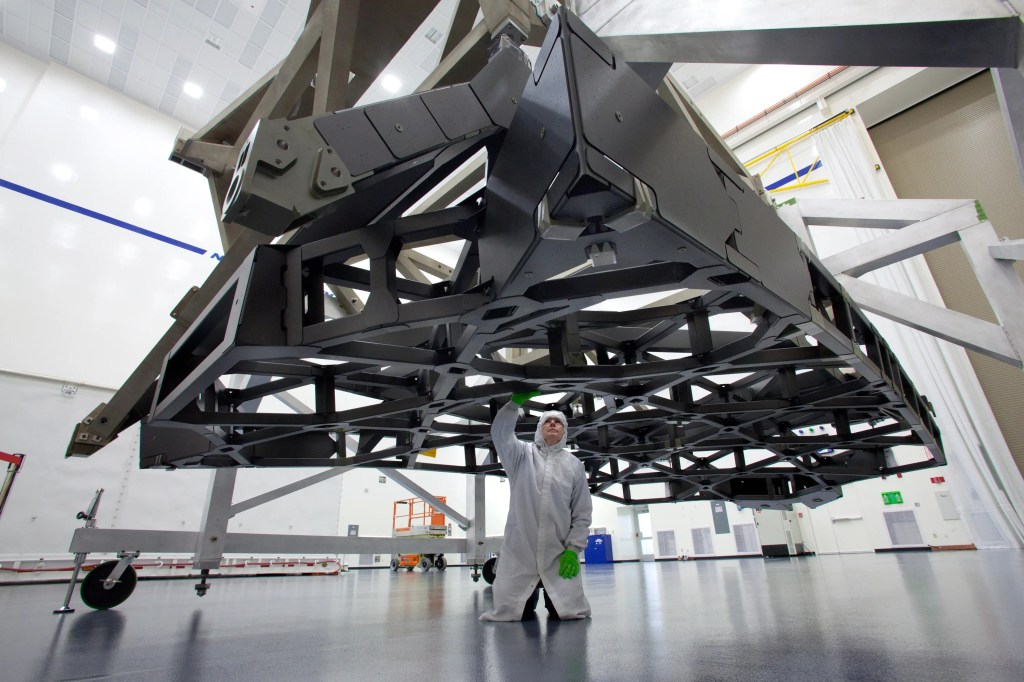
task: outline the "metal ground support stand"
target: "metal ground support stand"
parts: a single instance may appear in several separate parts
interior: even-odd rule
[[[876,229],[882,234],[877,238],[824,259],[822,263],[839,282],[852,301],[862,309],[1017,367],[1024,368],[1024,284],[1014,270],[1013,262],[1024,259],[1024,245],[1020,241],[1001,241],[978,202],[971,200],[833,200],[800,199],[780,208],[780,216],[804,230],[811,225]],[[956,242],[961,246],[998,321],[994,323],[913,298],[858,279],[861,275]]]
[[[474,583],[480,579],[480,568],[486,560],[487,554],[485,550],[486,544],[486,480],[483,475],[467,477],[467,492],[466,496],[468,513],[475,521],[466,531],[467,552],[465,558],[466,563],[470,565],[472,569],[471,577]]]
[[[480,489],[475,508],[481,515],[480,520],[465,516],[428,493],[404,476],[393,477],[395,481],[452,517],[467,533],[467,539],[420,537],[383,538],[237,533],[227,533],[228,520],[235,515],[345,473],[351,467],[339,467],[322,472],[240,502],[232,503],[237,469],[217,469],[212,474],[201,526],[198,532],[96,528],[94,516],[99,495],[83,518],[92,515],[85,527],[76,530],[71,543],[71,551],[76,553],[76,568],[89,552],[117,552],[127,571],[134,573],[128,564],[142,553],[168,554],[194,552],[193,567],[199,569],[201,578],[195,586],[197,596],[204,596],[210,588],[210,580],[225,554],[374,554],[466,554],[468,564],[474,561],[473,557],[496,552],[501,545],[502,537],[483,537],[484,481],[482,477],[470,477],[470,485]],[[119,563],[111,561],[109,575],[96,574],[104,579],[116,580]],[[95,608],[107,608],[117,604],[97,605],[86,603]]]
[[[70,602],[79,573],[87,555],[87,551],[75,552],[75,560],[73,572],[69,582],[68,589],[62,606],[52,612],[55,614],[72,613],[76,610],[69,606]],[[95,493],[94,497],[86,512],[78,512],[77,518],[85,521],[83,528],[90,529],[95,527],[95,521],[98,508],[104,489],[100,488]]]

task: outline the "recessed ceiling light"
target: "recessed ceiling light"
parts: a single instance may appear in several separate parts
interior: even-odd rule
[[[61,181],[69,181],[75,178],[76,174],[73,168],[65,164],[57,163],[52,166],[52,173],[55,178]]]
[[[402,80],[391,74],[387,74],[383,76],[381,83],[381,87],[388,92],[395,93],[402,87]]]
[[[0,79],[0,92],[4,92],[7,84],[5,79],[1,78]]]
[[[91,122],[95,122],[98,118],[98,112],[94,108],[84,105],[82,105],[79,110],[80,116],[84,119]]]
[[[110,39],[97,33],[94,37],[94,46],[98,49],[108,54],[113,54],[116,49],[116,43]]]
[[[203,96],[203,88],[196,84],[191,82],[185,82],[182,89],[183,93],[188,96],[197,99]]]

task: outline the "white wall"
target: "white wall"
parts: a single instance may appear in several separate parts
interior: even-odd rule
[[[181,124],[57,65],[47,65],[0,43],[0,180],[10,184],[0,185],[0,278],[0,320],[0,450],[27,455],[0,522],[0,559],[65,557],[78,512],[86,508],[96,488],[105,488],[98,526],[137,529],[197,530],[211,472],[138,470],[138,427],[125,431],[115,442],[90,458],[63,458],[74,426],[119,386],[170,325],[169,312],[192,285],[200,285],[213,267],[220,245],[214,210],[204,177],[167,160]],[[349,519],[339,500],[343,485],[340,477],[232,518],[231,530],[333,534]],[[237,478],[236,502],[309,475],[302,470],[244,470]],[[390,498],[378,502],[390,529]],[[111,219],[142,229],[142,233],[111,223]],[[62,393],[65,384],[77,391],[71,398]],[[195,247],[191,251],[166,240],[174,240]]]
[[[39,194],[35,196],[0,186],[0,267],[6,285],[0,291],[0,308],[7,333],[0,336],[0,368],[31,374],[42,374],[102,386],[118,386],[170,325],[168,314],[191,285],[201,284],[214,264],[211,254],[219,249],[219,238],[205,178],[167,160],[180,124],[58,65],[45,65],[0,44],[0,62],[7,85],[0,98],[0,179]],[[151,232],[147,236],[84,213],[89,211]],[[168,238],[195,247],[195,252],[169,243]],[[62,207],[46,200],[66,202]]]

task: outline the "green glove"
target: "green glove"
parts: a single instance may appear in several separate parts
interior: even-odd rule
[[[566,549],[560,557],[560,566],[559,575],[565,579],[571,579],[578,575],[580,568],[578,553],[574,550]]]
[[[532,398],[541,395],[540,390],[530,390],[532,391],[515,392],[511,394],[510,401],[520,406]]]

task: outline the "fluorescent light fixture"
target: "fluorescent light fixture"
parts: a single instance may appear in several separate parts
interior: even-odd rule
[[[5,79],[1,78],[0,79],[0,92],[4,92],[6,89],[7,84]]]
[[[391,93],[396,93],[402,86],[402,80],[391,74],[385,74],[381,81],[381,87],[385,90]]]
[[[133,206],[135,213],[141,216],[146,217],[151,216],[153,208],[151,201],[145,198],[141,198],[136,199]]]
[[[76,177],[76,173],[69,165],[58,163],[53,165],[51,170],[54,177],[61,181],[70,181]]]
[[[112,40],[100,34],[95,34],[94,39],[94,46],[101,51],[112,55],[116,49],[116,43]]]
[[[93,122],[97,121],[98,117],[98,112],[94,108],[84,105],[82,105],[79,110],[80,116],[84,119],[88,121]]]
[[[193,82],[185,82],[182,89],[184,94],[192,98],[198,99],[202,97],[203,93],[203,88]]]

